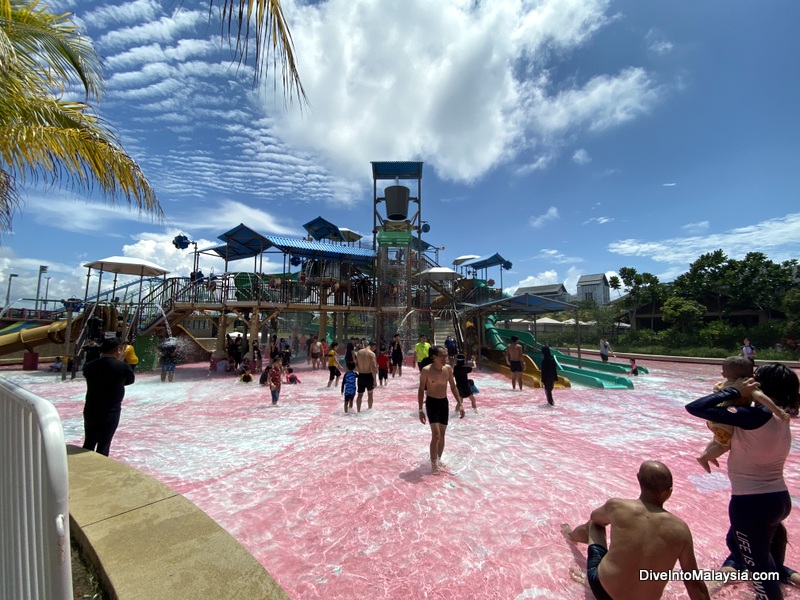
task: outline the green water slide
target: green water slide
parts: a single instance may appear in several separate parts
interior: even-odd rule
[[[590,359],[583,357],[581,359],[581,368],[608,373],[626,375],[630,369],[630,366],[624,363],[604,362],[602,360]],[[551,348],[551,353],[564,365],[578,366],[578,357],[566,354],[558,350]],[[499,329],[502,335],[518,335],[522,342],[524,334],[531,337],[525,339],[533,340],[531,346],[536,343],[535,347],[538,351],[541,345],[537,343],[529,332],[521,332],[503,329]],[[638,370],[640,374],[649,374],[648,368],[638,365]]]
[[[567,377],[570,381],[598,389],[633,389],[633,382],[629,378],[594,369],[595,363],[601,363],[601,361],[593,361],[582,359],[582,368],[577,367],[577,358],[566,355],[554,349],[550,350],[556,361],[559,373]],[[537,366],[541,367],[542,356],[540,346],[530,332],[494,328],[493,320],[487,319],[486,326],[487,343],[494,344],[498,339],[505,348],[506,341],[515,334],[526,348],[526,354],[531,357]],[[490,338],[490,320],[491,322],[492,335]],[[569,359],[569,363],[563,359]]]

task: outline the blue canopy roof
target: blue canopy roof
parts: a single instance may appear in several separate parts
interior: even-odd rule
[[[376,162],[372,161],[373,177],[375,180],[382,179],[420,179],[422,176],[422,162]]]
[[[272,246],[285,253],[305,258],[330,259],[350,262],[356,264],[371,264],[376,255],[372,249],[361,248],[306,240],[279,236],[265,236]]]
[[[480,258],[472,262],[468,262],[461,265],[462,267],[466,267],[474,269],[485,269],[494,266],[500,265],[503,269],[508,270],[512,269],[512,264],[497,253],[487,258]]]
[[[258,255],[271,246],[270,242],[263,236],[243,224],[239,225],[217,237],[225,243],[225,245],[208,249],[229,261],[253,257]]]
[[[241,224],[218,237],[227,244],[204,250],[213,252],[230,261],[254,257],[271,248],[275,249],[285,254],[290,254],[304,258],[311,258],[347,261],[356,264],[369,265],[376,256],[375,252],[371,249],[306,240],[302,238],[293,238],[272,235],[264,236]]]
[[[302,226],[308,231],[309,235],[316,240],[328,239],[345,242],[345,237],[336,225],[319,216],[311,221]]]
[[[569,310],[576,310],[578,307],[572,304],[532,294],[523,294],[520,295],[491,302],[467,308],[466,312],[478,311],[487,313],[504,312],[516,312],[532,314],[539,314],[551,312],[559,312]]]

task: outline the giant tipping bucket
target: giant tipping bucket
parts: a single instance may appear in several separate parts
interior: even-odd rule
[[[398,185],[388,186],[385,190],[385,198],[387,219],[394,221],[402,221],[407,219],[408,214],[409,194],[410,192],[408,187]]]

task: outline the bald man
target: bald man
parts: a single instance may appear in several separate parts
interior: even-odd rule
[[[656,461],[645,461],[640,467],[637,477],[640,487],[640,497],[635,500],[612,498],[601,507],[593,511],[588,522],[573,529],[562,524],[562,531],[571,542],[588,543],[587,579],[594,596],[599,600],[626,599],[653,600],[660,599],[668,581],[667,576],[678,560],[683,572],[698,571],[691,533],[685,522],[665,510],[663,505],[672,493],[672,474],[664,464]],[[691,600],[711,598],[703,580],[685,579],[685,586]],[[610,548],[607,543],[605,527],[610,525],[613,542]]]

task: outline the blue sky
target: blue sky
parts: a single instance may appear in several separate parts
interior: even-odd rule
[[[370,237],[372,225],[372,161],[424,161],[422,217],[432,225],[426,240],[439,247],[443,266],[462,254],[488,255],[498,252],[514,266],[502,274],[505,288],[561,282],[572,292],[580,274],[614,272],[627,265],[671,281],[701,254],[721,248],[732,258],[760,250],[776,261],[800,257],[800,144],[800,79],[798,71],[800,4],[792,0],[660,3],[637,0],[496,0],[480,3],[463,0],[329,0],[325,2],[283,1],[310,107],[284,106],[271,81],[254,87],[251,67],[235,65],[204,0],[57,0],[59,9],[72,12],[104,59],[107,92],[97,108],[150,179],[167,216],[167,224],[156,224],[123,207],[112,208],[100,198],[56,188],[24,190],[25,203],[0,247],[0,286],[15,272],[11,299],[34,296],[39,265],[49,265],[49,297],[83,296],[87,262],[116,254],[146,258],[184,276],[191,270],[192,254],[174,249],[170,240],[180,232],[207,248],[225,230],[241,222],[264,234],[303,235],[302,224],[320,216]],[[222,264],[203,259],[203,271],[222,270]],[[250,262],[230,266],[247,270]]]

